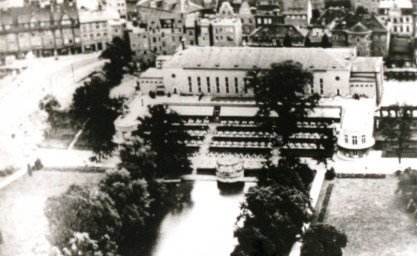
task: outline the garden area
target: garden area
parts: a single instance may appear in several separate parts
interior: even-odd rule
[[[93,173],[59,172],[47,171],[42,171],[40,172],[34,172],[32,176],[25,176],[1,190],[0,195],[0,225],[3,239],[3,243],[0,246],[0,255],[12,255],[17,256],[22,255],[34,255],[48,245],[46,238],[48,230],[47,220],[44,213],[45,200],[49,197],[58,195],[66,190],[72,184],[97,184],[105,174]]]
[[[417,229],[412,215],[406,212],[403,205],[395,193],[398,184],[398,180],[394,175],[389,175],[384,178],[337,178],[332,181],[326,181],[323,185],[317,211],[322,212],[323,201],[325,201],[327,188],[333,184],[331,191],[330,199],[324,217],[324,223],[333,225],[338,229],[344,231],[348,238],[347,246],[344,250],[344,255],[414,255],[417,250]]]

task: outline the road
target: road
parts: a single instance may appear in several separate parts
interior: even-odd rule
[[[17,167],[26,166],[25,157],[31,155],[42,138],[45,122],[45,115],[40,112],[38,108],[39,101],[47,94],[52,94],[56,97],[63,107],[68,107],[71,101],[72,95],[76,88],[82,83],[77,82],[86,76],[94,70],[101,69],[103,62],[98,60],[98,52],[93,54],[66,56],[60,56],[58,60],[52,58],[34,59],[27,69],[12,82],[7,79],[0,81],[0,167],[7,165],[14,165]]]

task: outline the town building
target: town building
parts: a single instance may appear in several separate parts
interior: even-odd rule
[[[14,55],[22,59],[30,50],[37,56],[50,56],[56,54],[68,54],[81,52],[81,43],[79,18],[76,6],[71,2],[62,4],[53,4],[44,8],[37,6],[28,6],[6,9],[8,10],[0,10],[0,59],[7,55]]]
[[[201,19],[199,22],[199,27],[200,33],[198,37],[198,46],[242,46],[242,24],[239,18],[235,17],[233,18],[223,18]]]
[[[292,25],[300,27],[306,27],[309,25],[312,18],[312,6],[310,0],[294,0],[290,1],[286,1],[282,8],[282,13],[284,17],[284,24]]]
[[[414,35],[414,27],[413,10],[413,6],[410,0],[384,0],[379,3],[378,12],[378,17],[386,26],[390,25],[391,34],[396,35],[408,35],[410,36]]]
[[[368,12],[377,14],[379,8],[380,2],[384,1],[386,0],[353,0],[351,1],[352,9],[356,11],[359,8],[357,7],[361,7]]]
[[[105,49],[107,44],[116,36],[121,37],[123,36],[123,24],[120,20],[119,14],[106,9],[99,8],[98,10],[79,9],[79,14],[82,48],[83,52],[90,51],[100,51]]]
[[[150,45],[150,49],[154,54],[159,55],[173,54],[178,47],[183,43],[191,45],[196,45],[198,39],[195,25],[199,18],[202,7],[188,0],[184,1],[180,0],[169,3],[169,2],[154,0],[143,0],[137,3],[137,11],[138,15],[137,20],[141,27],[145,28],[148,34]]]
[[[291,42],[291,46],[296,46],[300,47],[304,46],[305,34],[296,27],[292,25],[278,25],[274,26],[267,26],[258,28],[250,34],[248,45],[254,47],[280,47],[284,46],[285,38],[289,39]]]
[[[373,14],[357,14],[353,15],[349,14],[339,22],[332,30],[332,42],[334,47],[356,47],[358,56],[381,56],[385,57],[389,54],[390,36],[390,30]]]
[[[191,95],[203,95],[238,97],[253,97],[253,92],[246,87],[247,72],[254,69],[269,69],[271,64],[288,60],[299,62],[307,69],[313,73],[314,78],[309,93],[317,93],[323,97],[344,96],[352,96],[359,93],[379,102],[382,94],[383,70],[383,63],[382,58],[357,57],[355,49],[351,48],[331,48],[327,49],[319,48],[263,48],[241,47],[191,47],[176,53],[163,65],[163,81],[165,88],[165,93]],[[358,82],[361,78],[366,81]]]
[[[127,16],[127,1],[125,0],[106,0],[106,4],[105,8],[116,12],[121,16],[119,17],[126,18]]]

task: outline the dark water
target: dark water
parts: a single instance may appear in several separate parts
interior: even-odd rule
[[[156,256],[226,256],[230,254],[236,244],[236,240],[233,236],[234,226],[238,215],[240,211],[240,204],[244,198],[244,194],[252,184],[245,184],[243,190],[237,193],[231,194],[220,193],[216,182],[210,181],[195,181],[192,195],[193,205],[178,213],[167,215],[163,221],[160,229],[159,238],[151,255]]]

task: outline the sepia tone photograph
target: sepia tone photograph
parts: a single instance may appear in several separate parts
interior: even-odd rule
[[[0,256],[413,256],[417,256],[417,0],[0,0]]]

